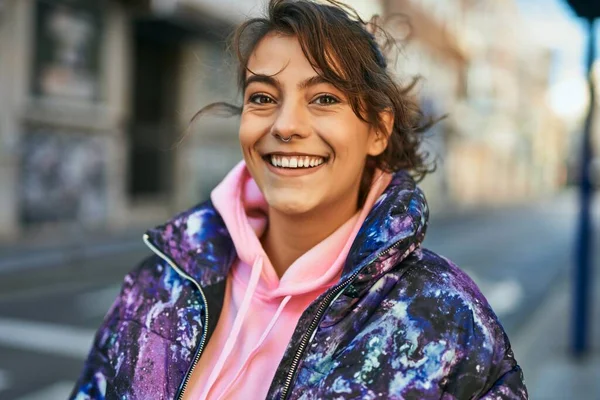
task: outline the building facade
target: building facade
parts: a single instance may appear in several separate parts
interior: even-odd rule
[[[443,209],[448,205],[469,206],[476,204],[500,204],[525,201],[556,191],[564,182],[564,167],[566,128],[547,104],[551,58],[549,51],[531,42],[520,31],[523,25],[514,1],[491,2],[466,0],[447,2],[432,0],[389,0],[384,2],[387,16],[398,14],[410,19],[411,33],[403,48],[404,54],[397,68],[401,74],[422,76],[424,81],[419,94],[424,104],[436,114],[449,114],[425,141],[425,148],[439,155],[438,171],[422,183],[434,208]]]
[[[226,36],[236,22],[199,2],[124,1],[44,0],[3,0],[0,17],[0,187],[0,238],[10,240],[34,233],[124,229],[130,226],[152,224],[206,196],[209,187],[240,158],[236,137],[236,122],[207,120],[189,127],[190,118],[202,104],[218,100],[236,101],[236,95],[224,50]]]
[[[193,116],[202,106],[218,100],[239,104],[232,60],[225,50],[227,36],[238,22],[263,10],[264,1],[254,0],[0,0],[0,241],[11,241],[30,234],[55,235],[60,232],[119,230],[155,224],[204,199],[241,156],[237,139],[238,119],[204,116],[190,125]],[[434,208],[450,203],[462,205],[513,199],[553,190],[559,181],[564,133],[544,101],[550,60],[545,53],[515,45],[517,37],[508,40],[502,26],[518,26],[515,8],[511,2],[412,0],[347,0],[365,19],[376,13],[388,16],[397,14],[406,17],[399,24],[392,22],[385,26],[400,38],[401,53],[391,63],[399,79],[408,82],[415,74],[424,77],[417,92],[424,110],[434,116],[450,114],[427,135],[423,148],[438,159],[438,170],[422,183]]]

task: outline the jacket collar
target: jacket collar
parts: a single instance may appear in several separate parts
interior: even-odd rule
[[[233,243],[228,233],[223,220],[214,207],[211,201],[207,201],[189,210],[182,212],[164,224],[147,231],[146,235],[150,243],[161,253],[202,286],[208,286],[219,282],[225,279],[231,264],[235,257],[235,251]]]
[[[419,189],[410,175],[404,171],[398,171],[384,192],[376,202],[359,231],[350,251],[342,273],[342,281],[357,273],[357,281],[362,282],[377,278],[393,267],[395,263],[384,263],[385,259],[394,254],[406,255],[420,245],[425,235],[429,211],[423,192]],[[180,214],[164,224],[146,231],[149,242],[177,266],[202,286],[208,286],[224,280],[236,256],[234,246],[221,217],[215,209],[210,200]]]
[[[353,285],[356,290],[363,283],[374,280],[387,272],[414,250],[419,247],[424,239],[427,227],[429,215],[429,208],[424,194],[409,173],[402,170],[395,173],[393,179],[374,205],[360,229],[348,255],[342,274],[342,281],[358,273]],[[394,262],[385,262],[392,259]]]

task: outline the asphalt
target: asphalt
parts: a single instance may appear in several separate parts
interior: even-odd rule
[[[586,359],[576,360],[569,357],[568,348],[572,290],[569,279],[571,275],[577,211],[575,193],[568,193],[543,201],[509,207],[480,210],[458,210],[445,214],[435,209],[424,245],[454,261],[474,279],[494,308],[511,339],[517,359],[523,368],[532,399],[600,399],[596,392],[598,331],[596,327],[591,337],[595,346]],[[0,399],[16,399],[21,400],[65,398],[80,370],[92,337],[119,290],[124,275],[142,259],[151,254],[140,239],[144,229],[134,229],[118,235],[81,236],[72,241],[59,240],[53,244],[43,244],[34,240],[16,245],[0,247],[0,285]],[[595,227],[600,232],[600,211],[595,207]],[[600,277],[600,254],[595,260],[595,276]],[[595,294],[597,301],[600,284],[596,279]],[[600,250],[600,233],[594,248]]]
[[[588,347],[581,357],[575,356],[573,350],[573,285],[571,280],[567,279],[555,285],[545,298],[542,304],[521,328],[511,339],[515,355],[524,372],[525,381],[531,399],[550,400],[600,400],[600,306],[600,269],[596,263],[592,309],[589,318],[590,325]]]

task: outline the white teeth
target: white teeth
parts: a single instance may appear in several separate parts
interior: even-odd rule
[[[307,156],[301,157],[291,156],[293,157],[270,155],[270,161],[273,166],[287,168],[306,168],[318,166],[324,163],[325,161],[322,157],[311,157]]]

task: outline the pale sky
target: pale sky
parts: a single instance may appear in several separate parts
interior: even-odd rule
[[[565,0],[516,0],[526,24],[524,32],[540,44],[556,51],[556,62],[553,74],[553,79],[559,79],[566,75],[583,74],[585,69],[584,53],[586,42],[586,26],[571,10]]]

